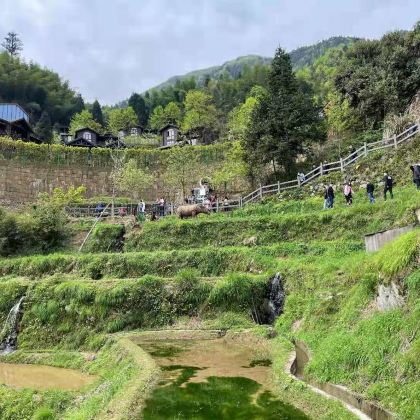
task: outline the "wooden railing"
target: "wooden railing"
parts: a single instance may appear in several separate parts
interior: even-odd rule
[[[239,200],[240,205],[237,207],[241,207],[249,203],[260,200],[265,195],[277,194],[292,189],[297,189],[319,177],[334,171],[344,171],[345,168],[355,162],[359,159],[366,156],[370,153],[375,151],[389,148],[393,148],[397,149],[399,145],[407,141],[419,133],[419,126],[415,124],[403,132],[390,138],[381,140],[376,142],[367,143],[350,153],[347,157],[341,158],[335,162],[324,163],[305,174],[299,176],[294,180],[268,185],[262,186],[245,196]]]
[[[247,204],[261,200],[264,196],[269,195],[278,194],[285,191],[299,188],[319,177],[334,171],[342,171],[351,164],[375,151],[390,148],[397,148],[420,132],[418,125],[415,124],[401,133],[390,138],[381,140],[376,142],[366,143],[362,146],[345,157],[333,162],[325,163],[321,164],[307,173],[291,181],[279,182],[273,184],[261,186],[257,189],[242,197],[226,202],[217,200],[210,209],[215,212],[228,211],[241,208]],[[98,209],[94,206],[84,206],[80,207],[73,207],[66,209],[72,217],[85,217],[89,216],[94,217],[98,215]],[[114,216],[121,216],[121,210],[124,209],[123,213],[128,215],[136,213],[137,204],[131,203],[132,204],[118,205],[114,206]],[[165,207],[165,215],[174,214],[176,207],[170,204]],[[157,211],[156,205],[146,204],[146,212]],[[111,215],[111,209],[108,209],[106,216]]]

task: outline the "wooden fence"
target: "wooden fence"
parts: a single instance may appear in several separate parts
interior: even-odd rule
[[[248,203],[257,201],[266,195],[277,194],[289,190],[299,188],[319,177],[334,171],[344,171],[345,168],[355,162],[359,159],[367,156],[371,153],[375,151],[389,148],[393,148],[397,149],[401,144],[406,142],[419,133],[419,128],[416,123],[403,132],[390,138],[381,140],[376,142],[366,143],[358,149],[352,152],[346,157],[333,162],[324,163],[307,173],[300,176],[293,180],[284,182],[279,182],[274,184],[262,186],[240,199],[240,208]]]
[[[406,142],[419,133],[419,126],[415,124],[403,132],[390,138],[381,140],[376,142],[364,143],[364,145],[350,153],[347,157],[341,158],[335,162],[324,163],[308,172],[307,174],[302,174],[293,180],[262,186],[243,197],[233,200],[229,200],[229,204],[218,200],[213,204],[211,210],[216,212],[225,211],[230,211],[236,209],[241,208],[247,204],[261,200],[264,196],[269,195],[278,194],[285,191],[299,188],[319,177],[334,171],[339,171],[343,172],[346,167],[375,151],[389,148],[393,148],[397,149],[400,145]],[[98,213],[96,206],[86,206],[82,207],[74,207],[66,209],[72,216],[77,217],[96,216]],[[121,209],[125,209],[126,214],[135,214],[136,210],[137,204],[128,204],[126,205],[118,205],[114,207],[115,216],[121,215]],[[170,203],[165,210],[165,214],[174,214],[175,207]],[[146,211],[156,210],[153,205],[146,204]]]

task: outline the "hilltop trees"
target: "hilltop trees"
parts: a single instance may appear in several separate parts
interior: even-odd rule
[[[99,124],[102,126],[104,126],[104,119],[101,106],[98,101],[96,99],[92,105],[91,111],[93,119]]]
[[[420,87],[420,22],[418,22],[412,31],[399,31],[388,33],[380,40],[363,40],[352,45],[347,51],[339,65],[335,81],[335,86],[340,95],[341,101],[347,100],[355,115],[360,122],[360,129],[375,129],[380,127],[386,115],[390,113],[396,114],[404,112],[412,97],[416,94]]]
[[[5,38],[1,45],[5,50],[11,57],[15,57],[19,55],[20,51],[22,51],[23,47],[23,43],[16,32],[9,32]]]
[[[214,128],[217,118],[217,110],[213,103],[211,95],[199,90],[193,90],[187,93],[184,103],[185,109],[185,113],[182,125],[182,130],[185,132],[192,131],[197,132],[201,132],[204,130]]]
[[[94,119],[91,113],[87,110],[84,110],[79,113],[75,113],[71,119],[69,129],[69,133],[74,136],[75,132],[78,130],[86,127],[101,133],[103,130],[102,126],[96,121]]]
[[[136,114],[137,115],[138,123],[144,127],[145,125],[146,127],[149,117],[149,111],[147,107],[145,99],[140,95],[136,93],[133,93],[130,97],[128,101],[128,106],[132,108]]]
[[[138,124],[137,116],[132,107],[128,107],[124,109],[120,108],[112,109],[108,115],[108,128],[111,133],[118,136],[119,131],[124,131],[128,132],[130,128]]]
[[[272,62],[272,66],[269,76],[267,92],[262,94],[252,115],[252,122],[243,141],[246,157],[252,165],[272,163],[275,171],[279,169],[288,174],[293,172],[297,154],[302,151],[304,141],[315,137],[319,135],[320,114],[314,106],[311,97],[302,90],[293,72],[290,57],[279,47]]]

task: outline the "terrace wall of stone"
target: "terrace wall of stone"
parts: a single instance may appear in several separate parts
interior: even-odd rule
[[[43,144],[39,145],[0,137],[0,204],[25,203],[33,201],[40,192],[52,192],[54,188],[59,187],[66,189],[71,186],[76,186],[84,185],[87,190],[87,198],[111,195],[112,189],[109,178],[112,167],[112,160],[111,153],[120,153],[108,149],[92,148],[92,149]],[[127,159],[135,159],[141,167],[151,172],[156,178],[153,187],[146,192],[144,199],[148,201],[155,200],[157,196],[165,193],[167,187],[163,176],[167,166],[168,158],[171,153],[179,153],[179,149],[163,150],[129,149],[125,151]],[[229,143],[207,146],[198,146],[194,149],[197,154],[197,158],[203,170],[201,174],[197,173],[197,179],[191,179],[191,187],[196,186],[201,175],[210,176],[215,169],[223,164],[226,152],[230,147]]]

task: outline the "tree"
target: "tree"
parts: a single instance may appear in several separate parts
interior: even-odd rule
[[[164,108],[160,105],[154,108],[150,118],[150,127],[154,130],[159,130],[165,125]]]
[[[149,114],[148,109],[146,105],[145,99],[140,95],[136,93],[133,93],[130,97],[128,101],[128,105],[133,109],[137,116],[138,122],[141,126],[146,126],[149,118]]]
[[[196,90],[192,90],[187,93],[184,103],[185,110],[185,114],[181,129],[185,132],[192,131],[201,132],[205,129],[210,129],[214,128],[217,120],[217,112],[212,100],[212,96],[202,91]]]
[[[224,187],[225,192],[227,188],[227,184],[232,183],[238,183],[243,181],[248,172],[246,164],[244,161],[244,152],[240,142],[232,142],[232,146],[230,150],[226,153],[225,158],[222,165],[220,169],[215,172],[212,178],[212,183],[215,187],[219,188]]]
[[[137,116],[132,107],[128,107],[124,109],[120,108],[112,109],[108,115],[108,128],[111,133],[117,136],[119,132],[122,131],[128,132],[132,127],[138,124]]]
[[[172,124],[179,125],[181,121],[182,115],[180,107],[174,102],[170,102],[164,109],[163,111],[163,115],[164,125],[168,124]]]
[[[92,109],[91,110],[92,116],[95,121],[102,126],[104,126],[104,119],[101,106],[98,101],[96,99],[92,105]]]
[[[258,101],[255,97],[250,96],[243,104],[239,105],[232,110],[229,114],[228,119],[228,125],[229,139],[243,141],[249,127],[252,122],[252,117]]]
[[[198,164],[197,155],[193,147],[182,147],[184,148],[179,148],[169,151],[168,162],[166,166],[166,170],[164,176],[165,181],[168,186],[172,201],[176,201],[183,202],[186,196],[187,188],[192,182],[198,182],[201,177],[205,175],[201,173],[202,169],[202,166]]]
[[[9,32],[5,38],[4,39],[3,43],[1,44],[8,54],[13,57],[17,57],[22,50],[23,48],[23,43],[16,32]]]
[[[51,143],[52,139],[52,133],[51,120],[49,114],[45,111],[43,111],[40,118],[37,123],[35,127],[35,132],[40,138],[43,142],[47,143]]]
[[[118,190],[122,192],[128,193],[134,196],[134,198],[139,199],[144,194],[146,190],[152,186],[154,181],[154,177],[150,174],[139,168],[137,163],[135,159],[131,159],[125,163],[120,173],[117,177],[117,182]]]
[[[304,141],[317,138],[322,135],[320,123],[321,117],[320,113],[315,107],[309,94],[303,92],[293,73],[289,55],[279,47],[272,62],[268,83],[267,95],[263,96],[256,107],[253,116],[253,121],[243,142],[247,157],[251,162],[267,164],[272,162],[275,173],[278,169],[289,175],[293,173],[295,161],[298,153],[302,152]]]
[[[89,128],[101,133],[102,129],[101,125],[96,122],[93,118],[92,114],[88,110],[84,110],[79,113],[73,115],[71,119],[69,129],[69,133],[74,136],[76,131],[83,128]]]
[[[74,113],[78,113],[82,112],[85,108],[84,100],[80,94],[77,94],[74,105],[73,110]]]

